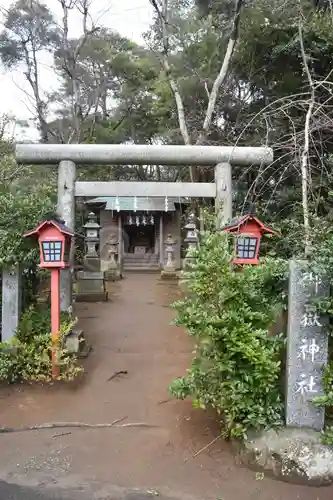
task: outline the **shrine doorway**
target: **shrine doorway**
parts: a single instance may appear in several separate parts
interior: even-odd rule
[[[155,233],[155,225],[137,225],[133,224],[131,225],[124,225],[124,232],[127,234],[128,238],[124,238],[124,252],[132,254],[150,254],[154,253],[155,249],[156,234]]]

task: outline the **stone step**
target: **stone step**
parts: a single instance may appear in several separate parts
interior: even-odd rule
[[[133,259],[129,260],[125,259],[124,260],[123,262],[126,263],[130,264],[130,265],[138,263],[141,264],[148,264],[150,263],[157,264],[159,263],[159,259]]]
[[[147,265],[159,265],[159,260],[155,261],[148,260],[142,261],[126,261],[126,259],[123,263],[123,265]]]
[[[143,268],[135,267],[128,267],[123,270],[125,277],[127,273],[134,273],[132,274],[139,273],[137,274],[142,273],[148,274],[153,273],[160,274],[161,271],[160,268],[149,268],[141,267]]]
[[[130,267],[133,268],[160,268],[159,262],[124,262],[123,268],[125,269]]]
[[[125,265],[159,265],[159,260],[150,260],[146,259],[148,260],[124,260],[123,263]]]
[[[159,255],[155,254],[142,254],[144,255],[136,254],[128,254],[124,256],[124,260],[132,261],[135,260],[159,260]]]
[[[133,264],[124,265],[123,268],[124,270],[133,269],[143,270],[148,269],[155,269],[159,270],[160,268],[161,267],[157,264],[149,264],[151,265],[145,264],[140,264],[142,265],[136,264],[136,266],[133,262]]]

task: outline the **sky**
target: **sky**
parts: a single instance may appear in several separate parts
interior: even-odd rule
[[[148,28],[152,18],[152,9],[148,0],[91,0],[91,10],[93,19],[96,24],[113,29],[122,35],[140,43],[144,43],[141,35]],[[21,120],[31,120],[33,115],[30,98],[31,92],[28,84],[25,80],[23,66],[12,72],[6,72],[0,65],[0,116],[6,114],[12,115]],[[41,88],[48,91],[55,90],[57,86],[57,80],[52,69],[52,57],[44,53],[40,58],[40,76]],[[6,130],[9,135],[14,134],[18,140],[37,139],[38,134],[31,126],[28,131],[15,126],[15,130],[11,129]],[[81,14],[74,14],[69,20],[69,28],[70,36],[76,37],[81,35]],[[47,5],[59,20],[61,13],[61,9],[56,0],[42,0]],[[3,15],[13,2],[13,0],[1,0],[0,15],[0,21],[3,22]]]

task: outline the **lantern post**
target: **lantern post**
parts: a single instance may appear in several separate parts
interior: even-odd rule
[[[57,358],[60,326],[60,271],[69,267],[70,252],[72,239],[74,235],[70,229],[65,226],[64,222],[57,219],[52,219],[44,221],[33,230],[24,234],[24,237],[37,238],[39,243],[40,253],[40,268],[50,269],[51,273],[51,324],[52,346],[52,377],[57,378],[60,374],[60,369]]]
[[[60,324],[60,268],[52,268],[51,271],[51,324],[52,346],[52,377],[55,378],[60,375],[59,370],[59,366],[57,363],[57,346],[59,338]]]

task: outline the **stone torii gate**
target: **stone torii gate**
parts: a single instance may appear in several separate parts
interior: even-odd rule
[[[263,147],[244,147],[165,145],[101,145],[79,144],[17,144],[16,149],[16,159],[19,164],[46,165],[58,164],[58,211],[69,228],[74,230],[75,220],[75,197],[123,196],[152,197],[205,197],[214,198],[218,220],[221,225],[232,217],[232,186],[231,165],[267,165],[273,161],[273,152],[271,148]],[[110,164],[181,166],[191,165],[198,166],[215,166],[215,183],[149,182],[76,182],[76,168],[78,164],[112,165]],[[13,286],[16,276],[12,275],[9,286],[6,285],[7,281],[3,278],[3,299],[2,308],[3,330],[7,328],[12,331],[19,318],[18,304],[20,292],[18,282]],[[65,310],[71,305],[72,295],[71,273],[67,270],[63,270],[61,282],[61,309]],[[14,319],[9,320],[10,314]]]

